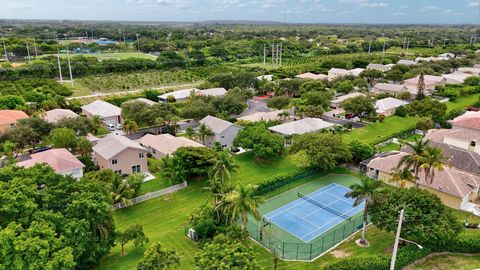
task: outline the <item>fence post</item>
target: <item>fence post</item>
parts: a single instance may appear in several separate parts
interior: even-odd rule
[[[345,239],[345,228],[347,224],[344,224],[343,229],[343,235],[342,239]]]
[[[310,244],[310,259],[309,257],[310,261],[312,258],[312,254],[313,250],[312,252],[313,244]]]
[[[333,245],[331,246],[335,245],[335,242],[336,230],[334,230],[333,237],[333,243],[332,241]]]
[[[285,256],[284,258],[285,254],[284,256],[285,246],[285,242],[282,241],[282,257],[284,260]],[[275,246],[274,247],[275,249]]]
[[[322,245],[321,243],[322,248],[321,253],[325,252],[324,251],[324,241],[325,237],[322,237]]]

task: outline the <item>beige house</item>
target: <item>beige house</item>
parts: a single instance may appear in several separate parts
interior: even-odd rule
[[[29,168],[34,166],[37,164],[46,164],[55,170],[56,173],[64,175],[69,175],[76,179],[82,178],[83,174],[83,168],[86,166],[65,148],[60,148],[58,149],[52,149],[45,151],[33,154],[30,156],[31,158],[17,163],[17,166]]]
[[[17,122],[22,119],[25,119],[29,117],[25,112],[18,110],[0,110],[0,133],[4,132],[10,128],[16,126]]]
[[[158,96],[160,102],[167,102],[170,97],[174,98],[176,102],[181,102],[186,100],[192,95],[206,96],[215,97],[220,96],[224,96],[227,92],[225,88],[213,88],[209,89],[199,90],[195,88],[191,88],[193,89],[189,89],[179,90],[171,92]]]
[[[102,169],[110,169],[121,175],[136,173],[143,173],[148,171],[147,158],[147,149],[143,147],[138,143],[122,136],[110,134],[103,138],[93,147],[94,157],[94,162]]]
[[[476,130],[480,130],[480,110],[479,112],[467,111],[466,113],[452,120],[451,123],[453,128],[463,128]]]
[[[426,75],[424,75],[425,92],[430,92],[434,91],[436,86],[444,86],[446,83],[446,79],[440,76]],[[405,80],[403,84],[407,87],[413,87],[417,89],[420,76],[417,76],[417,77]]]
[[[403,85],[384,83],[377,83],[370,91],[372,94],[377,95],[384,93],[387,93],[396,96],[401,93],[404,92],[409,92],[408,88]]]
[[[449,84],[463,84],[466,78],[467,78],[473,75],[461,73],[452,73],[450,74],[443,74],[442,77],[445,78],[446,81],[444,82],[448,85]]]
[[[339,109],[342,102],[348,99],[362,96],[366,96],[362,93],[356,92],[355,93],[351,93],[349,94],[336,97],[335,99],[330,102],[330,104],[331,108],[335,109]]]
[[[367,69],[371,69],[380,71],[385,72],[389,71],[392,67],[394,65],[390,64],[386,65],[380,64],[374,64],[372,63],[366,66]]]
[[[51,109],[53,110],[46,111],[43,117],[47,122],[52,123],[56,123],[60,120],[64,118],[72,118],[79,117],[79,115],[72,111],[68,109]]]
[[[383,99],[377,100],[376,104],[375,105],[376,113],[379,114],[386,116],[390,116],[394,114],[395,114],[396,110],[398,107],[407,105],[409,103],[402,100],[397,99],[389,97]]]
[[[306,133],[317,132],[326,129],[331,129],[336,125],[318,118],[303,118],[303,119],[282,124],[270,127],[268,129],[273,132],[284,136],[297,135],[305,134]]]
[[[118,107],[110,103],[106,102],[102,100],[97,100],[89,104],[82,106],[82,114],[88,117],[99,116],[102,120],[103,123],[117,125],[122,123],[121,108]]]
[[[275,111],[263,112],[258,112],[240,117],[237,118],[238,121],[246,121],[253,122],[266,121],[270,121],[281,120],[285,118],[290,118],[291,115],[293,115],[293,110],[273,110]],[[286,117],[280,115],[284,114],[284,113],[289,115]]]
[[[429,131],[425,137],[435,142],[442,143],[462,149],[480,154],[480,130],[457,128],[453,129],[438,129]],[[480,167],[480,164],[477,165]]]
[[[151,153],[153,157],[159,159],[167,155],[173,154],[178,148],[183,147],[204,147],[203,145],[187,138],[183,137],[176,137],[169,134],[163,134],[157,135],[147,134],[138,140],[141,146],[145,147]]]
[[[469,173],[458,169],[454,167],[445,166],[444,170],[436,170],[433,183],[429,179],[425,180],[425,175],[422,170],[419,175],[419,187],[428,191],[438,196],[445,205],[454,209],[467,211],[480,214],[480,210],[479,205],[474,202],[479,193],[480,181],[480,176]],[[391,173],[395,171],[401,159],[408,154],[403,152],[390,152],[363,162],[362,166],[365,173],[372,178],[379,180],[394,186],[399,184],[391,181]],[[414,183],[406,183],[406,187],[414,186]]]
[[[127,103],[132,103],[137,102],[142,103],[148,106],[151,106],[156,104],[158,103],[151,100],[144,98],[137,98],[129,101],[124,102]]]
[[[328,76],[324,74],[316,74],[309,72],[301,74],[297,75],[296,74],[296,78],[301,79],[318,80],[327,80],[328,78]]]
[[[461,73],[470,74],[476,76],[480,76],[480,68],[476,67],[461,67],[459,68],[458,68],[457,72]]]

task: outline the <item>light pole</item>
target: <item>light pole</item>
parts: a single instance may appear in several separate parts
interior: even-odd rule
[[[396,257],[398,249],[398,245],[400,240],[410,243],[414,244],[420,249],[424,249],[422,248],[424,247],[419,244],[412,241],[407,240],[400,237],[402,224],[404,216],[404,209],[402,208],[400,212],[400,214],[398,224],[395,241],[393,249],[391,262],[390,266],[390,270],[394,270],[395,268]]]

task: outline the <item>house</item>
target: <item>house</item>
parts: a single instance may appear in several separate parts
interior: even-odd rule
[[[214,146],[215,142],[219,142],[223,147],[230,148],[233,146],[233,141],[238,133],[245,128],[240,126],[218,118],[211,116],[207,116],[201,120],[200,119],[200,124],[206,125],[214,134],[205,139],[205,146],[211,147]]]
[[[466,78],[467,78],[473,75],[461,73],[452,73],[450,74],[443,74],[442,77],[446,80],[445,83],[446,84],[463,84]]]
[[[462,115],[455,118],[449,123],[451,123],[453,128],[463,128],[476,130],[480,130],[480,111],[476,112],[471,111],[467,111]]]
[[[256,76],[257,80],[262,81],[262,80],[269,81],[273,81],[273,75],[262,75],[257,77]]]
[[[282,124],[268,128],[270,131],[286,136],[298,134],[299,135],[307,133],[316,132],[320,131],[324,129],[329,129],[335,126],[334,124],[330,123],[318,118],[303,118],[303,119],[295,121]]]
[[[79,115],[72,111],[67,109],[51,109],[53,110],[46,111],[44,115],[43,114],[43,119],[47,121],[49,123],[56,123],[60,120],[64,118],[72,118],[79,117]]]
[[[331,68],[328,72],[328,78],[329,80],[333,80],[334,79],[343,76],[347,76],[352,74],[349,71],[349,70],[338,68]]]
[[[328,76],[324,74],[316,74],[309,72],[301,74],[300,74],[295,77],[301,79],[318,80],[327,80],[328,78]]]
[[[282,115],[280,114],[287,113],[289,118],[293,114],[292,110],[274,110],[276,111],[263,112],[259,112],[247,115],[240,117],[237,118],[238,121],[247,121],[251,122],[268,121],[280,120],[284,117],[279,115]]]
[[[159,159],[167,155],[173,154],[178,148],[183,147],[204,147],[203,145],[187,138],[183,137],[176,137],[169,134],[163,134],[157,135],[147,134],[138,140],[141,146],[145,147],[155,158]]]
[[[0,110],[0,133],[4,132],[10,128],[15,126],[19,120],[28,118],[29,117],[25,112],[18,110]]]
[[[457,73],[461,73],[470,74],[475,76],[479,76],[480,74],[480,68],[472,67],[460,67],[459,69],[458,67]]]
[[[351,76],[357,77],[361,74],[360,73],[364,71],[366,69],[360,68],[354,68],[356,69],[349,70]]]
[[[117,125],[122,123],[121,112],[121,108],[118,107],[110,103],[101,100],[97,100],[87,105],[81,106],[82,114],[88,116],[86,117],[91,117],[98,116],[101,118],[103,123]]]
[[[103,138],[93,147],[94,161],[101,169],[110,169],[119,174],[122,175],[134,173],[142,173],[147,172],[148,168],[147,161],[147,154],[148,150],[140,145],[140,144],[125,137],[119,135],[109,134]]]
[[[381,99],[376,101],[375,107],[377,114],[380,114],[386,116],[390,116],[394,114],[395,114],[397,108],[401,106],[404,106],[408,104],[408,102],[390,97],[386,97],[388,98]]]
[[[474,203],[476,198],[479,193],[480,181],[480,176],[464,171],[454,167],[445,166],[443,170],[435,170],[433,183],[430,179],[425,179],[425,174],[422,169],[419,174],[419,187],[428,191],[438,196],[443,203],[447,206],[459,210],[472,211],[479,206]],[[409,153],[394,151],[373,158],[362,162],[362,170],[369,176],[373,178],[395,186],[397,183],[391,181],[391,173],[395,171],[401,159]],[[412,183],[407,183],[406,186],[409,187],[415,185]]]
[[[418,65],[418,63],[412,60],[402,59],[398,61],[397,64],[406,65]]]
[[[212,88],[210,89],[206,89],[197,91],[196,93],[197,95],[214,97],[223,96],[226,94],[227,94],[227,90],[224,88]]]
[[[69,175],[76,179],[82,178],[83,174],[83,168],[86,166],[79,160],[70,152],[64,148],[58,148],[36,153],[30,155],[30,159],[25,160],[17,163],[17,166],[22,167],[28,168],[36,165],[37,164],[46,164],[55,170],[56,173],[64,175]]]
[[[443,54],[439,54],[438,57],[445,58],[451,58],[449,59],[455,58],[455,54],[451,53],[441,53]]]
[[[384,93],[387,93],[396,96],[400,93],[404,92],[408,92],[408,88],[403,85],[384,83],[377,83],[370,91],[372,94],[377,95]]]
[[[358,97],[361,96],[365,96],[364,94],[357,92],[353,93],[352,93],[345,95],[340,96],[331,101],[330,105],[333,109],[337,109],[340,108],[341,103],[346,100],[352,98]]]
[[[142,103],[148,106],[151,106],[156,104],[158,103],[151,100],[144,98],[137,98],[129,101],[124,102],[126,103],[130,103],[137,102]]]
[[[432,92],[434,91],[436,86],[444,86],[446,83],[446,79],[440,76],[426,75],[424,75],[424,79],[425,89],[424,87],[425,92]],[[420,76],[418,76],[413,78],[405,80],[404,83],[405,87],[417,88]]]
[[[393,65],[374,64],[370,64],[365,68],[370,69],[372,69],[384,72],[389,71],[392,67]]]
[[[480,130],[458,128],[452,129],[437,129],[429,131],[426,135],[426,138],[434,142],[446,144],[451,146],[480,154]],[[480,169],[480,162],[477,167]]]
[[[195,93],[199,90],[194,88],[192,89],[187,89],[179,90],[163,94],[158,96],[159,100],[159,102],[166,102],[171,98],[172,98],[176,101],[174,102],[180,102],[185,101],[188,97],[192,95],[192,93]]]

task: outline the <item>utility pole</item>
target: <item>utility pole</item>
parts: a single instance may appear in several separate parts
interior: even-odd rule
[[[399,218],[396,235],[395,241],[393,249],[392,257],[390,266],[390,270],[394,270],[395,269],[395,265],[396,257],[398,249],[398,245],[399,243],[401,230],[404,214],[404,209],[402,208],[400,212]]]
[[[272,44],[272,67],[274,65],[275,53],[275,46],[276,45]]]
[[[29,63],[31,63],[31,58],[29,48],[28,42],[26,42],[26,46],[28,58]]]
[[[368,52],[370,55],[371,51],[371,39],[369,42]]]
[[[405,51],[406,47],[406,37],[404,37],[403,45],[402,50]]]
[[[408,37],[407,42],[406,52],[408,55],[409,47],[410,40]]]
[[[72,86],[74,85],[73,77],[72,72],[71,66],[70,57],[68,46],[67,44],[67,60],[69,71],[70,78]]]
[[[264,44],[263,57],[263,65],[265,68],[266,64],[266,44]]]
[[[3,38],[3,45],[5,57],[6,61],[9,62],[7,51],[5,41]]]
[[[386,41],[385,39],[383,45],[383,50],[382,52],[384,55],[385,51]]]
[[[139,52],[140,50],[139,36],[141,35],[137,34],[136,35],[137,44],[138,50]]]
[[[34,50],[35,54],[35,58],[39,57],[38,56],[38,53],[36,43],[34,38],[33,37]]]
[[[282,57],[283,49],[283,45],[281,42],[280,47],[280,52],[279,65],[282,66]]]
[[[61,65],[59,53],[59,48],[57,43],[57,59],[59,71],[60,83],[63,83],[63,78],[62,74]]]
[[[276,44],[276,65],[278,68],[279,62],[279,44]]]
[[[473,38],[473,44],[476,44],[477,34],[475,34]]]
[[[431,43],[432,47],[434,47],[435,37],[435,35],[433,35],[432,38],[432,42]]]
[[[446,45],[447,38],[445,35],[444,40],[443,46],[445,47]]]

